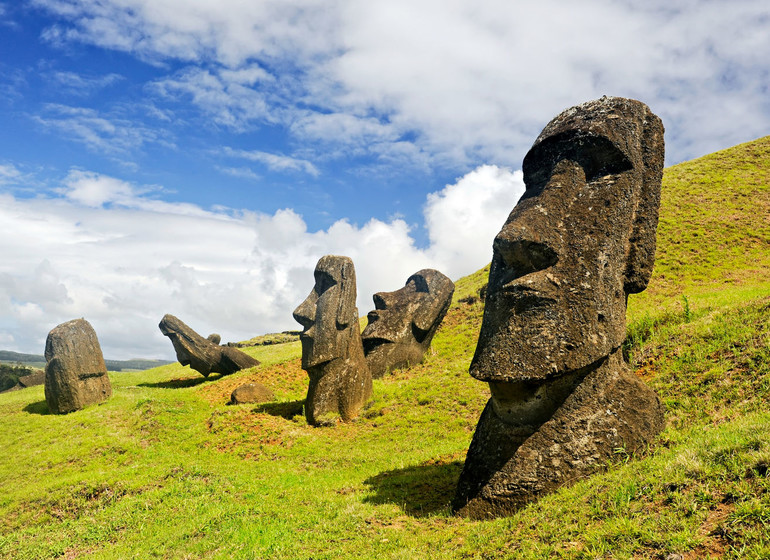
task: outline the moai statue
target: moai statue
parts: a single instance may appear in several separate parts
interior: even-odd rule
[[[315,286],[306,299],[293,313],[294,318],[305,328],[300,335],[302,350],[302,366],[309,375],[309,386],[305,406],[305,413],[308,423],[315,425],[334,424],[340,417],[344,422],[355,418],[372,393],[372,379],[364,357],[356,301],[356,278],[352,260],[348,257],[328,255],[319,260],[315,269]]]
[[[81,409],[86,406],[104,401],[112,395],[111,385],[102,352],[95,331],[87,320],[80,318],[60,324],[48,333],[45,348],[45,357],[46,361],[44,393],[50,412],[57,414],[65,414]]]
[[[420,363],[447,311],[450,305],[454,291],[454,283],[439,271],[431,269],[423,269],[409,277],[404,287],[394,292],[379,292],[373,296],[375,310],[368,312],[368,324],[362,334],[364,353],[373,378],[378,379],[383,377],[388,371]]]
[[[159,328],[164,335],[170,338],[180,364],[184,366],[188,365],[206,377],[212,372],[228,375],[240,370],[260,365],[258,360],[233,347],[218,345],[219,334],[211,334],[208,339],[204,338],[175,316],[166,313],[159,324]]]
[[[644,447],[664,426],[663,408],[656,394],[631,372],[622,357],[621,345],[625,338],[627,295],[645,290],[653,268],[664,152],[663,125],[644,103],[623,98],[605,97],[564,111],[546,126],[523,161],[525,192],[494,241],[485,310],[477,348],[470,367],[471,376],[488,383],[492,394],[478,423],[452,505],[455,512],[475,519],[506,515],[559,486],[589,475],[616,457],[618,448],[630,454]]]

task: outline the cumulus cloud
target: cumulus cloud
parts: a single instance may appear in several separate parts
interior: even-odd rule
[[[0,265],[0,302],[7,311],[0,323],[0,339],[12,350],[40,353],[48,330],[62,322],[82,315],[94,324],[106,355],[116,359],[143,356],[173,357],[171,347],[156,327],[165,312],[176,314],[201,333],[220,332],[226,340],[242,340],[261,333],[298,328],[290,314],[313,287],[313,267],[324,254],[345,254],[354,260],[358,278],[358,305],[361,316],[373,307],[371,296],[377,291],[398,289],[413,272],[426,267],[438,268],[456,279],[481,267],[489,258],[492,239],[521,192],[521,173],[485,165],[428,197],[425,208],[430,246],[418,249],[409,226],[402,220],[371,220],[360,227],[340,219],[325,230],[309,231],[302,217],[289,208],[271,214],[206,209],[190,204],[164,202],[153,198],[160,188],[132,184],[117,178],[81,170],[71,170],[54,192],[59,196],[16,198],[9,194],[0,195],[0,246],[5,257]]]
[[[490,165],[484,165],[463,176],[454,184],[446,186],[443,190],[428,195],[424,211],[426,227],[428,231],[431,250],[442,263],[446,263],[446,273],[453,277],[468,273],[481,267],[491,260],[492,252],[491,241],[501,228],[509,213],[524,191],[523,175],[521,171],[512,172],[508,169]]]
[[[766,0],[742,0],[725,9],[722,3],[704,0],[675,4],[657,0],[640,5],[614,0],[587,0],[579,4],[548,0],[535,2],[485,1],[337,0],[319,3],[308,0],[190,2],[183,0],[34,0],[60,19],[44,33],[52,41],[80,41],[158,61],[182,61],[188,68],[154,83],[155,92],[170,97],[185,97],[217,123],[241,132],[268,122],[287,126],[299,142],[312,143],[332,137],[359,151],[375,144],[375,153],[390,153],[386,145],[407,141],[440,161],[471,162],[489,161],[517,167],[533,138],[550,118],[566,107],[606,94],[641,98],[663,117],[671,134],[668,161],[677,161],[766,133],[770,121],[770,108],[766,88],[770,72]]]

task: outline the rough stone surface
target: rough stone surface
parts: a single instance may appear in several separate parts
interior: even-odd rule
[[[207,338],[207,340],[213,344],[218,345],[221,343],[221,335],[220,335],[216,333],[211,333]]]
[[[80,318],[59,325],[49,332],[46,342],[44,355],[47,362],[45,370],[45,396],[50,412],[57,414],[69,413],[106,400],[112,395],[111,386],[102,352],[95,331],[87,320]]]
[[[547,125],[525,158],[523,168],[526,190],[494,241],[483,323],[469,373],[490,385],[491,396],[476,429],[452,506],[457,513],[478,519],[507,514],[559,486],[590,474],[615,459],[617,447],[632,453],[644,447],[664,426],[663,410],[657,395],[632,374],[622,359],[627,295],[645,289],[653,268],[664,151],[662,122],[641,101],[607,97],[566,110]]]
[[[454,292],[454,283],[439,271],[425,268],[410,276],[403,288],[392,292],[379,292],[373,296],[375,310],[368,312],[368,324],[362,334],[365,357],[373,378],[382,378],[388,371],[420,363],[448,309]]]
[[[372,378],[364,356],[356,305],[356,278],[352,259],[343,256],[327,255],[319,260],[315,269],[315,285],[305,301],[294,310],[293,317],[305,328],[300,335],[302,350],[302,366],[310,377],[305,407],[307,422],[314,425],[334,424],[338,419],[348,421],[356,417],[372,393]]]
[[[177,358],[180,364],[187,365],[207,377],[211,373],[219,373],[223,375],[228,375],[243,369],[259,365],[259,361],[233,347],[221,346],[201,336],[174,315],[166,314],[158,325],[164,335],[170,338],[176,352]]]
[[[28,375],[19,378],[18,383],[22,388],[25,388],[39,385],[43,385],[45,382],[45,370],[35,370],[34,372]]]
[[[275,398],[273,391],[264,385],[259,383],[250,383],[239,386],[231,393],[230,404],[237,405],[235,404],[261,403],[273,401]]]

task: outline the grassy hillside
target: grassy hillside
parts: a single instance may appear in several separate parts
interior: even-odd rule
[[[207,379],[177,364],[112,376],[114,395],[107,403],[65,416],[48,416],[42,386],[0,395],[0,558],[404,558],[770,558],[770,257],[768,227],[770,137],[666,170],[661,214],[660,259],[648,293],[633,298],[626,351],[638,374],[658,391],[667,408],[668,428],[641,458],[621,455],[606,471],[530,505],[511,518],[473,522],[451,516],[448,507],[477,420],[489,394],[486,386],[467,375],[484,307],[477,294],[486,281],[485,269],[458,281],[454,302],[424,364],[374,382],[375,398],[359,420],[332,428],[309,428],[301,412],[308,379],[299,366],[299,342],[244,348],[263,364],[228,377]],[[224,405],[235,385],[258,380],[276,391],[278,403],[232,407]]]

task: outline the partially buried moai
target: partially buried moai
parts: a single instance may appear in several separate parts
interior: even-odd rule
[[[96,333],[88,321],[81,318],[63,323],[51,330],[47,336],[44,355],[47,362],[45,370],[45,396],[50,412],[57,414],[66,414],[106,400],[113,394],[101,348]]]
[[[435,269],[423,269],[410,276],[403,288],[392,292],[379,292],[373,296],[375,310],[368,312],[368,324],[362,334],[364,353],[373,378],[378,379],[383,377],[388,371],[420,363],[448,309],[454,292],[454,283],[447,277]]]
[[[653,268],[664,152],[663,125],[644,103],[623,98],[605,97],[564,111],[546,126],[522,162],[526,191],[494,241],[486,304],[478,345],[470,367],[471,376],[489,383],[491,395],[478,423],[452,505],[456,513],[478,519],[506,515],[559,486],[595,472],[618,455],[618,449],[630,454],[644,447],[664,426],[663,408],[656,394],[631,372],[622,357],[621,345],[625,339],[627,295],[645,290]]]
[[[356,302],[356,278],[352,259],[343,256],[327,255],[319,260],[314,271],[315,285],[305,301],[294,310],[293,317],[305,328],[300,336],[302,348],[302,366],[309,374],[309,384],[305,407],[305,413],[308,423],[315,425],[332,424],[338,420],[348,421],[356,417],[372,393],[372,378],[364,358]]]

